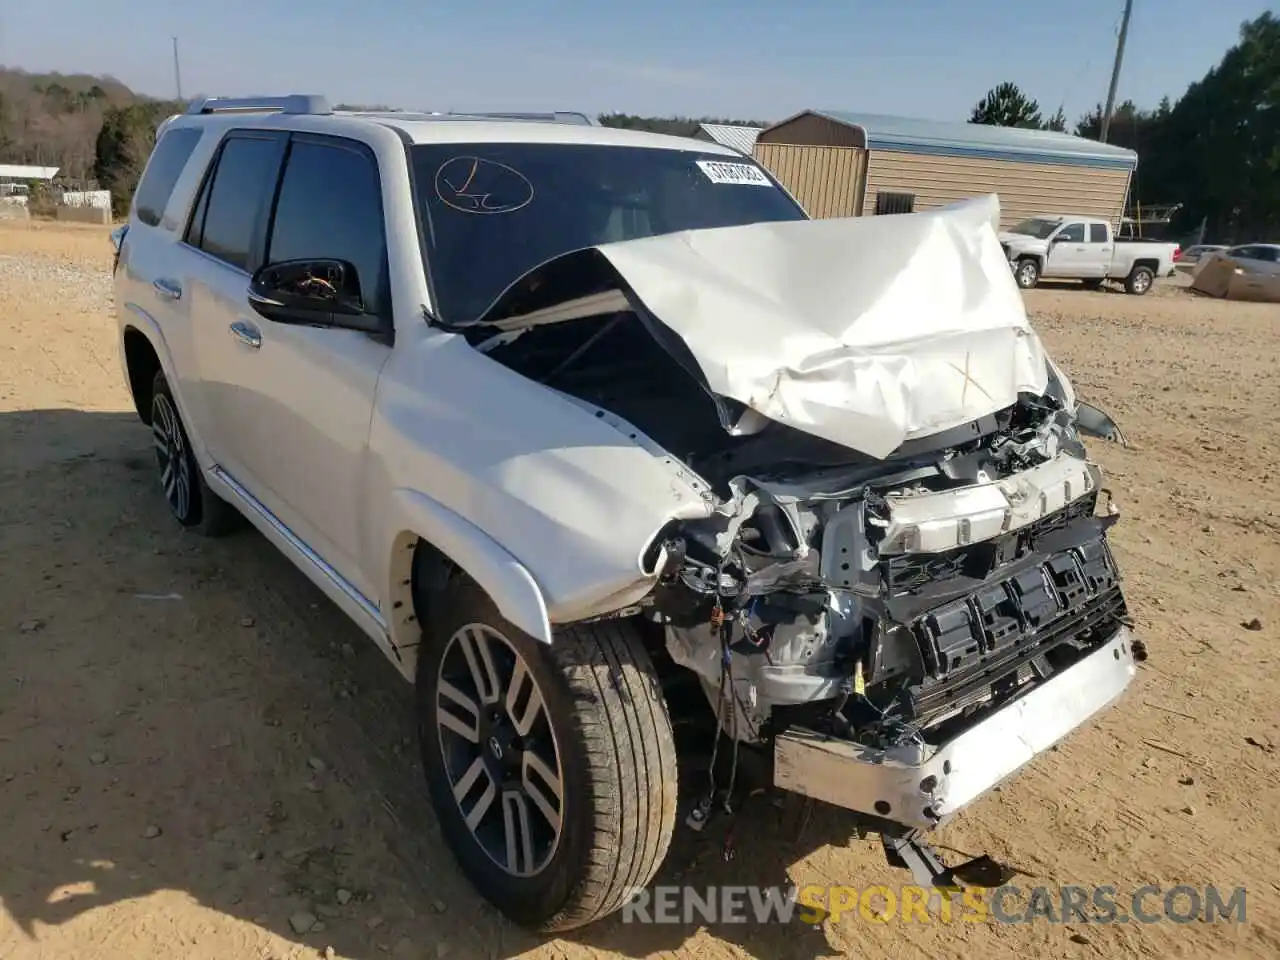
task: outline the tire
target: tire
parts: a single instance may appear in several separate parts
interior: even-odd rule
[[[1144,266],[1135,266],[1125,280],[1125,291],[1132,295],[1145,295],[1150,289],[1154,280],[1154,272],[1151,268]]]
[[[216,495],[208,486],[194,454],[172,393],[163,372],[157,371],[152,386],[151,425],[161,488],[173,516],[183,527],[209,537],[224,536],[239,526],[242,518],[234,508]]]
[[[1037,286],[1040,274],[1040,269],[1036,260],[1032,258],[1025,258],[1018,261],[1014,271],[1015,280],[1021,289],[1031,289]]]
[[[487,594],[464,578],[430,597],[432,614],[420,651],[417,682],[419,735],[426,780],[447,843],[471,884],[513,922],[544,933],[578,928],[616,911],[648,884],[666,856],[675,822],[677,798],[677,761],[671,723],[652,664],[632,626],[622,620],[560,629],[551,645],[542,644],[503,619]],[[554,797],[556,776],[561,799]],[[520,840],[510,840],[513,825]]]

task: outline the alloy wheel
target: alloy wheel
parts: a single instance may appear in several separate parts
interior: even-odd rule
[[[455,803],[478,845],[498,867],[515,877],[532,877],[544,869],[558,849],[564,821],[564,783],[560,752],[543,695],[528,664],[503,635],[486,624],[474,623],[463,626],[451,637],[440,660],[436,687],[435,718],[443,762]]]
[[[174,515],[183,521],[190,511],[191,483],[189,460],[186,454],[185,441],[177,414],[168,398],[160,393],[153,399],[152,416],[152,430],[161,483],[166,498]]]

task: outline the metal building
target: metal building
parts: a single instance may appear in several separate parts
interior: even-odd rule
[[[704,123],[701,123],[693,138],[722,144],[748,156],[752,155],[754,144],[762,128],[752,126]]]
[[[812,216],[822,218],[922,211],[967,198],[998,193],[1004,227],[1039,213],[1066,213],[1120,220],[1137,156],[1133,151],[1058,132],[809,109],[760,131],[752,155],[785,185]]]

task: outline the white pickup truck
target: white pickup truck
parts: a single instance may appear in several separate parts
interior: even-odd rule
[[[1139,240],[1116,240],[1111,222],[1102,219],[1060,215],[1039,215],[1023,221],[1000,234],[1000,240],[1019,286],[1024,289],[1034,288],[1041,278],[1081,280],[1087,288],[1097,289],[1107,280],[1123,281],[1127,294],[1143,295],[1150,289],[1155,278],[1174,275],[1178,244]]]

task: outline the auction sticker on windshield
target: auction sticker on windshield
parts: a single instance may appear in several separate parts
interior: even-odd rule
[[[773,184],[760,169],[752,164],[702,160],[696,164],[712,182],[719,184],[751,185],[769,187]]]

